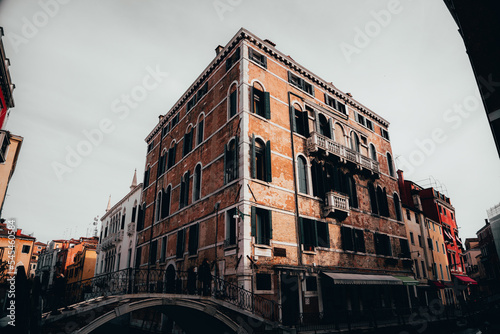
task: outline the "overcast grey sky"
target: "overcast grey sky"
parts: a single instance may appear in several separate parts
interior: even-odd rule
[[[389,132],[397,167],[403,168],[407,179],[418,181],[432,177],[445,186],[455,208],[462,239],[475,236],[475,232],[484,224],[485,210],[500,202],[500,165],[467,55],[456,25],[442,1],[381,0],[361,1],[304,1],[210,0],[206,1],[84,0],[48,0],[32,1],[0,0],[0,23],[6,34],[3,40],[10,61],[16,107],[12,109],[6,129],[24,137],[23,147],[4,207],[4,217],[14,217],[25,232],[34,234],[42,243],[52,239],[85,236],[95,216],[103,216],[110,194],[114,204],[128,192],[135,167],[142,181],[146,150],[144,139],[158,121],[158,115],[165,114],[215,56],[216,45],[225,45],[241,26],[258,36],[276,43],[278,49],[341,90],[352,93],[355,98],[390,122]],[[85,147],[86,133],[92,133],[94,144]],[[79,150],[85,154],[79,161],[68,152]],[[135,91],[136,100],[122,100]],[[100,137],[92,130],[100,128],[106,132]]]

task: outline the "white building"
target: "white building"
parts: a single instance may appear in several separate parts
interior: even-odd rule
[[[135,255],[137,214],[139,206],[142,190],[142,183],[137,185],[137,176],[135,171],[132,183],[130,187],[130,192],[111,208],[110,201],[105,213],[101,220],[100,242],[97,248],[97,258],[95,276],[105,273],[111,272],[133,267],[133,260]]]

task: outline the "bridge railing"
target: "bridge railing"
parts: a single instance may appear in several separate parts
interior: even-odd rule
[[[277,302],[255,294],[219,277],[209,275],[203,278],[193,271],[180,271],[170,272],[163,270],[130,268],[114,272],[102,274],[92,278],[67,284],[65,298],[66,304],[69,305],[101,296],[108,296],[125,294],[148,293],[159,293],[193,295],[201,295],[225,301],[239,309],[247,311],[271,321],[281,322],[281,307]]]

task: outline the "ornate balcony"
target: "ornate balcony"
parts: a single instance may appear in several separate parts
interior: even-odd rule
[[[130,236],[134,234],[136,230],[136,223],[134,222],[132,222],[127,225],[127,234]]]
[[[115,239],[114,237],[115,244],[123,240],[124,236],[124,230],[121,230],[115,233]]]
[[[325,199],[325,203],[323,207],[323,215],[326,217],[332,215],[337,216],[339,215],[347,217],[349,214],[350,207],[349,204],[349,198],[347,195],[331,191],[326,193]]]
[[[315,132],[311,132],[310,136],[307,140],[307,148],[309,152],[316,152],[320,149],[326,152],[327,155],[332,154],[338,157],[341,161],[346,162],[348,161],[356,164],[360,168],[364,168],[376,174],[380,173],[379,172],[379,163],[369,158],[364,156],[357,152],[340,144],[329,138],[319,134]]]

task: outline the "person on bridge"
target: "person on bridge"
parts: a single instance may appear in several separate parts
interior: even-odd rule
[[[210,294],[210,289],[212,277],[211,275],[210,266],[207,259],[205,258],[199,268],[198,273],[199,277],[198,278],[202,285],[202,292],[203,296],[209,296]]]

